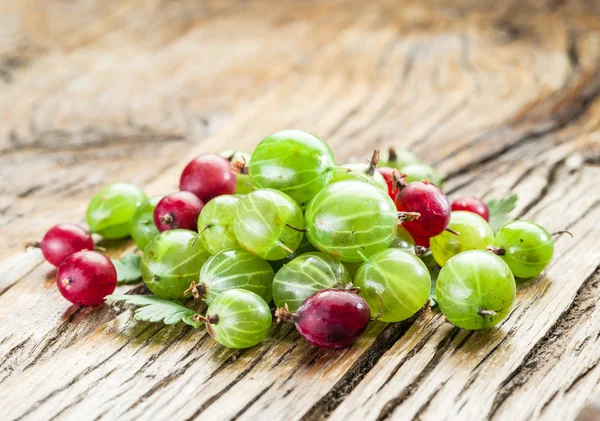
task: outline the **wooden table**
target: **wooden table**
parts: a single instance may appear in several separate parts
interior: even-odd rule
[[[74,0],[0,0],[0,419],[153,420],[167,419],[330,420],[441,419],[471,420],[592,419],[598,418],[600,366],[600,185],[600,4],[595,1],[514,0],[312,1]],[[328,351],[307,346],[290,326],[278,325],[263,345],[243,351],[228,350],[211,341],[204,330],[134,321],[130,307],[104,305],[93,309],[70,306],[54,287],[55,272],[37,250],[23,251],[22,241],[40,238],[48,227],[61,221],[81,222],[90,196],[103,185],[118,181],[138,183],[151,195],[175,191],[182,166],[198,153],[236,147],[250,150],[263,136],[286,127],[313,131],[329,142],[341,163],[351,156],[368,157],[375,146],[410,148],[445,174],[450,197],[466,194],[492,198],[515,192],[520,196],[514,217],[532,219],[553,231],[568,230],[574,235],[557,238],[555,259],[542,277],[520,284],[517,305],[501,327],[473,333],[453,327],[438,312],[425,312],[409,322],[394,324],[372,323],[358,343],[343,351]],[[132,249],[131,242],[103,242],[112,257]],[[118,293],[142,291],[142,286],[118,287]]]

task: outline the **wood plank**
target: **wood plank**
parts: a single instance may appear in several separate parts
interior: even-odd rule
[[[0,1],[0,10],[8,10],[0,51],[0,119],[0,175],[4,200],[0,206],[0,311],[11,319],[0,327],[0,394],[6,419],[88,419],[190,418],[357,418],[488,419],[574,418],[587,399],[598,391],[598,284],[600,185],[598,126],[599,106],[598,6],[591,2],[423,2],[357,2],[354,8],[343,2],[143,2],[130,0],[117,2],[27,2],[20,6]],[[37,251],[17,251],[23,239],[39,238],[50,223],[66,220],[80,221],[89,197],[100,185],[118,180],[138,182],[150,195],[172,192],[182,166],[197,153],[234,146],[250,150],[265,134],[286,127],[306,128],[326,138],[341,162],[353,155],[366,157],[372,147],[393,144],[412,148],[447,174],[449,192],[494,197],[514,190],[521,196],[517,213],[555,230],[569,228],[576,236],[557,240],[557,258],[544,276],[520,288],[518,306],[499,329],[471,334],[451,327],[439,313],[425,312],[409,322],[391,325],[373,323],[358,344],[344,351],[322,351],[307,346],[290,327],[278,326],[263,345],[241,352],[224,350],[199,330],[134,322],[130,311],[114,305],[85,310],[68,306],[52,285],[52,271]],[[125,242],[110,244],[110,254],[119,255],[130,245]]]

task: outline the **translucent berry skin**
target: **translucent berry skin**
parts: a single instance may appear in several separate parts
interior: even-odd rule
[[[153,217],[155,225],[160,232],[178,228],[192,230],[196,230],[198,218],[205,204],[195,195],[187,191],[180,191],[165,196],[157,204],[154,211]]]
[[[343,289],[327,289],[316,293],[308,298],[300,307],[296,313],[297,318],[295,325],[298,332],[305,340],[315,347],[335,349],[347,347],[356,341],[367,327],[371,315],[368,305],[360,295]]]
[[[228,160],[216,154],[204,154],[199,156],[187,164],[182,173],[180,179],[180,190],[190,192],[194,194],[205,204],[214,197],[225,194],[234,194],[237,184],[235,175],[231,171],[231,165]]]
[[[356,181],[342,181],[327,186],[316,195],[309,205],[305,213],[307,224],[307,235],[311,243],[319,250],[336,257],[343,262],[358,262],[362,260],[359,251],[368,257],[388,247],[393,240],[396,233],[398,218],[398,214],[393,202],[386,192],[367,183]]]
[[[284,265],[290,262],[297,257],[306,253],[313,252],[317,251],[315,247],[311,244],[306,235],[304,235],[300,244],[296,250],[291,254],[287,255],[285,258],[278,260],[269,262],[273,268],[275,272],[279,271]]]
[[[515,301],[516,287],[514,278],[507,264],[501,259],[490,252],[478,250],[473,250],[458,254],[448,261],[440,271],[436,285],[436,297],[439,307],[450,323],[458,327],[469,330],[486,329],[494,326],[504,319],[509,313]]]
[[[147,245],[159,232],[154,223],[154,210],[159,201],[161,200],[162,196],[157,196],[148,199],[138,207],[132,218],[131,225],[131,237],[140,250],[144,250]]]
[[[297,202],[303,209],[317,193],[330,182],[333,175],[332,169],[335,163],[332,151],[326,143],[314,135],[300,130],[284,130],[268,136],[260,142],[252,154],[249,165],[250,182],[254,188],[270,188],[284,192]]]
[[[234,230],[237,240],[244,249],[265,260],[278,260],[284,258],[290,253],[286,248],[293,251],[298,248],[302,240],[305,221],[301,210],[297,203],[284,193],[271,189],[259,189],[248,194],[239,201],[236,210],[234,225]]]
[[[388,187],[386,181],[381,173],[376,170],[371,176],[366,172],[370,169],[370,164],[346,164],[336,168],[333,171],[333,176],[331,183],[348,180],[367,182],[385,191],[388,191]]]
[[[265,301],[259,296],[253,292],[241,289],[231,289],[223,292],[214,299],[208,308],[206,317],[217,321],[213,323],[207,323],[208,332],[215,341],[229,348],[241,349],[251,347],[261,342],[269,332],[272,322],[271,310]]]
[[[236,249],[222,251],[210,257],[201,268],[199,278],[204,294],[203,299],[209,305],[221,292],[231,289],[242,289],[254,292],[268,303],[272,300],[272,285],[275,274],[269,263],[244,250]]]
[[[240,162],[246,165],[250,162],[251,154],[239,150],[227,149],[228,150],[223,150],[217,153],[226,159],[231,163]],[[236,180],[236,185],[235,194],[246,194],[252,191],[253,189],[250,183],[249,175],[245,174],[235,174]]]
[[[45,258],[48,262],[57,267],[69,256],[79,251],[86,250],[94,250],[94,243],[92,238],[88,231],[79,225],[70,223],[62,223],[54,226],[47,231],[40,243],[40,247]]]
[[[443,178],[435,171],[433,167],[423,164],[414,164],[403,167],[402,172],[405,175],[405,179],[407,183],[418,181],[428,181],[434,184],[440,188],[443,188]]]
[[[389,167],[380,167],[376,169],[382,176],[386,184],[388,193],[391,198],[395,199],[397,192],[396,182],[394,178],[394,173],[400,174],[397,169]]]
[[[390,248],[400,249],[411,253],[415,254],[415,241],[409,232],[401,226],[397,230],[396,235],[393,240],[389,247]]]
[[[546,268],[553,258],[554,250],[554,242],[550,234],[542,227],[532,222],[521,220],[517,220],[506,225],[497,232],[493,245],[504,250],[504,254],[500,256],[508,265],[516,278],[530,278],[538,275]]]
[[[211,254],[215,254],[223,250],[241,247],[235,236],[234,227],[236,208],[240,199],[238,196],[228,195],[223,195],[214,198],[206,204],[202,210],[198,219],[197,226],[201,241]]]
[[[277,273],[273,281],[273,301],[277,307],[288,306],[289,311],[295,312],[309,296],[320,290],[347,285],[351,280],[349,273],[343,264],[336,259],[324,253],[318,252],[311,252],[300,255],[284,266]]]
[[[201,241],[196,241],[196,233],[190,230],[177,229],[165,231],[154,237],[145,249],[141,262],[142,277],[147,287],[157,296],[167,299],[181,299],[186,298],[185,292],[192,282],[197,282],[200,271],[203,265],[210,256],[209,252],[204,247]]]
[[[489,210],[486,204],[481,199],[474,197],[462,197],[452,202],[451,207],[452,211],[468,211],[476,214],[482,217],[485,221],[489,222]]]
[[[421,160],[414,154],[408,151],[404,150],[396,150],[391,147],[391,150],[383,151],[381,152],[380,161],[380,167],[388,167],[396,169],[400,171],[405,167],[409,165],[416,164],[421,164]]]
[[[385,322],[398,322],[409,318],[419,311],[428,300],[431,287],[431,281],[430,272],[422,261],[413,254],[397,249],[388,249],[374,255],[360,267],[355,277],[354,285],[360,288],[361,294],[367,302],[374,317],[381,313],[379,320]]]
[[[451,214],[451,219],[448,227],[459,233],[459,235],[446,231],[437,236],[431,238],[431,250],[434,258],[440,266],[444,266],[449,259],[458,254],[470,250],[483,250],[494,241],[494,233],[492,228],[483,218],[476,214],[468,211],[453,211]]]
[[[131,220],[139,205],[144,202],[147,198],[143,191],[139,187],[125,183],[117,183],[106,186],[94,195],[88,207],[86,214],[86,220],[91,232],[96,233],[107,239],[115,239],[129,237],[131,230]]]
[[[399,211],[412,212],[417,212],[421,215],[419,219],[412,221],[403,223],[402,226],[410,232],[413,237],[432,237],[442,233],[446,228],[450,222],[451,208],[446,194],[433,184],[428,182],[419,181],[410,183],[401,188],[395,199],[396,206]]]
[[[94,251],[79,251],[69,256],[63,261],[58,270],[56,280],[58,289],[63,296],[65,298],[73,304],[91,306],[100,304],[104,302],[104,298],[115,290],[117,282],[117,274],[114,266],[110,259],[99,253]]]

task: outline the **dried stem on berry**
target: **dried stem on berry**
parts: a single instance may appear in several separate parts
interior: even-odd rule
[[[30,248],[39,248],[41,247],[41,243],[38,241],[27,241],[23,243],[23,246],[25,249]]]
[[[381,295],[378,291],[375,291],[375,293],[379,299],[381,304],[380,310],[374,315],[376,316],[371,317],[371,320],[375,321],[382,317],[385,307],[385,305],[383,299]]]
[[[299,232],[305,232],[308,230],[300,228],[299,228],[292,225],[288,223],[286,223],[286,226],[289,228]]]
[[[486,316],[493,317],[497,317],[498,315],[495,311],[486,309],[480,308],[477,312],[478,315],[482,317],[488,317]]]
[[[427,253],[427,248],[422,246],[416,245],[415,248],[415,254],[419,257],[421,257]]]
[[[397,161],[397,154],[394,148],[390,147],[388,151],[388,159],[390,162],[394,162]]]
[[[208,332],[211,337],[215,337],[215,332],[212,326],[218,324],[219,320],[219,319],[218,315],[209,315],[203,316],[199,314],[195,314],[193,317],[195,321],[199,322],[203,322],[206,326]]]
[[[488,245],[486,249],[491,252],[499,256],[501,256],[505,255],[506,252],[505,249],[493,246],[494,245]]]
[[[460,236],[460,233],[449,227],[447,227],[446,226],[445,231],[452,233],[452,234]]]
[[[400,191],[405,188],[407,184],[404,178],[405,175],[401,174],[398,170],[394,171],[393,170],[392,177],[394,189],[397,191]]]
[[[354,170],[355,169],[340,167],[337,168],[343,168],[346,172],[355,174],[357,176],[363,179],[364,181],[369,182],[369,179],[359,172]],[[336,168],[335,166],[334,168]]]
[[[188,295],[191,292],[195,300],[196,299],[200,299],[204,300],[205,299],[207,294],[207,290],[206,285],[202,282],[196,284],[192,281],[188,289],[184,291],[184,295]]]
[[[421,215],[417,212],[398,212],[398,221],[399,223],[410,222],[419,219]]]
[[[369,166],[366,172],[367,175],[372,176],[374,175],[376,168],[379,162],[380,157],[380,153],[379,149],[375,148],[373,152],[371,159],[369,161]]]
[[[247,167],[245,162],[235,161],[231,163],[231,172],[235,174],[239,174],[246,175],[248,174],[248,167]]]
[[[285,321],[288,321],[296,323],[299,319],[298,315],[290,312],[287,303],[286,303],[283,308],[277,308],[275,312],[275,316],[277,319],[278,324],[281,320]]]
[[[174,220],[174,215],[170,212],[166,214],[159,217],[159,219],[162,223],[170,226],[173,224]]]
[[[352,282],[350,282],[350,283],[343,287],[342,287],[338,289],[343,289],[351,293],[358,294],[360,294],[361,290],[359,287],[354,286]]]
[[[572,238],[574,238],[574,236],[570,231],[564,230],[560,230],[562,231],[558,231],[551,234],[552,238],[553,237],[557,235],[560,235],[567,234]]]
[[[294,252],[295,251],[291,249],[282,242],[279,242],[279,246],[283,249],[290,254],[293,254]]]
[[[72,287],[70,285],[72,282],[73,281],[69,278],[63,278],[61,281],[61,282],[67,291],[68,290]]]
[[[211,224],[207,224],[202,228],[195,237],[191,244],[192,248],[194,246],[196,242],[199,238],[200,236],[204,231],[212,226]]]

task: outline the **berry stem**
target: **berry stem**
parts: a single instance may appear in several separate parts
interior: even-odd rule
[[[38,241],[27,241],[23,243],[23,245],[25,249],[30,248],[41,248],[41,243]]]
[[[278,323],[281,321],[287,321],[295,323],[299,321],[299,316],[296,314],[289,311],[287,304],[285,304],[285,305],[282,309],[281,307],[276,309],[275,314]]]
[[[245,162],[235,161],[231,163],[231,172],[235,174],[247,175],[248,173],[248,167],[247,167]]]
[[[192,294],[194,299],[200,299],[204,300],[206,298],[207,294],[207,288],[204,282],[201,281],[200,283],[196,284],[192,281],[188,289],[184,291],[184,295],[188,295],[191,291]]]
[[[406,181],[404,180],[403,176],[399,171],[395,170],[392,173],[392,180],[394,187],[396,191],[400,191],[406,187],[407,185]]]
[[[204,231],[212,226],[211,224],[207,224],[202,228],[195,237],[191,244],[192,248],[193,247],[200,236]]]
[[[567,234],[572,238],[574,238],[574,236],[570,231],[564,230],[560,230],[562,231],[558,231],[551,234],[552,237],[559,235]]]
[[[286,226],[289,228],[299,232],[305,232],[308,230],[300,228],[299,228],[287,223],[286,222]]]
[[[460,233],[449,227],[447,227],[446,226],[445,231],[452,233],[452,234],[460,236]]]
[[[410,222],[416,220],[420,218],[421,214],[417,212],[398,212],[398,221],[399,223]]]
[[[199,314],[195,314],[194,316],[194,320],[198,322],[202,322],[206,325],[207,331],[211,337],[215,337],[215,332],[213,327],[212,326],[217,324],[219,323],[219,319],[218,315],[209,315],[203,316]]]
[[[478,315],[482,317],[490,316],[491,317],[497,317],[498,315],[495,311],[491,310],[483,309],[484,308],[479,308],[479,310],[477,312]]]
[[[486,249],[491,252],[499,256],[501,256],[505,255],[506,251],[505,249],[493,246],[494,245],[488,245]]]
[[[397,154],[394,148],[392,147],[390,147],[388,151],[388,160],[391,162],[393,162],[397,161]]]
[[[417,257],[421,257],[425,255],[427,252],[427,248],[422,246],[416,245],[415,248],[415,255],[416,253]]]
[[[375,148],[373,152],[371,159],[369,161],[369,166],[366,172],[367,175],[372,176],[374,175],[376,168],[379,162],[380,157],[380,153],[379,149]]]
[[[278,244],[280,247],[290,254],[293,254],[294,252],[295,251],[291,249],[282,242],[280,241]]]
[[[385,307],[385,305],[383,299],[381,295],[378,291],[375,291],[376,294],[380,301],[381,305],[380,310],[370,319],[374,321],[377,320],[381,317],[382,317]]]
[[[369,182],[369,179],[364,175],[359,172],[354,170],[354,169],[342,167],[336,167],[342,169],[349,173],[352,173],[359,177],[363,179],[364,181]]]
[[[369,259],[359,250],[357,250],[357,252],[360,256],[363,259],[364,263],[369,263]]]

